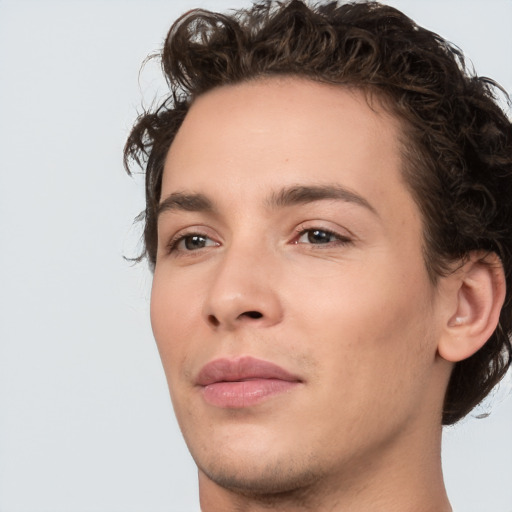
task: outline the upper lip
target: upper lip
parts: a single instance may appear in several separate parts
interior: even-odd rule
[[[214,360],[206,364],[200,371],[195,382],[201,386],[206,386],[218,382],[230,382],[254,379],[276,379],[293,382],[300,382],[301,379],[275,364],[268,361],[247,356],[234,359],[222,358]]]

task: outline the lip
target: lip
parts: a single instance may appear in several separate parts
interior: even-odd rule
[[[201,387],[203,397],[208,404],[223,408],[243,408],[252,406],[266,400],[275,395],[287,392],[302,382],[300,378],[277,365],[268,361],[247,356],[235,359],[224,358],[215,360],[208,363],[200,370],[195,383]]]

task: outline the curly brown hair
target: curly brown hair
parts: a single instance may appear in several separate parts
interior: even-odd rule
[[[146,209],[143,213],[145,252],[151,267],[155,266],[157,241],[156,212],[160,197],[164,162],[170,146],[194,99],[212,88],[275,75],[295,75],[326,83],[355,87],[376,95],[406,126],[403,144],[405,180],[422,214],[424,234],[424,258],[432,283],[448,272],[449,264],[466,258],[471,251],[480,250],[497,253],[504,267],[508,291],[498,327],[481,350],[454,366],[445,399],[442,422],[446,425],[455,423],[486,397],[511,366],[512,289],[512,124],[497,103],[497,95],[504,92],[493,80],[477,76],[466,68],[461,51],[438,35],[420,27],[398,10],[373,2],[340,4],[336,1],[311,7],[298,0],[280,2],[269,0],[228,15],[201,10],[190,11],[175,22],[167,35],[161,56],[162,65],[170,90],[168,97],[152,112],[144,112],[137,120],[128,138],[124,152],[125,166],[129,173],[131,160],[146,170]]]

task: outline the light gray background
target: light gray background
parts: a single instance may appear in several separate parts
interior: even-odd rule
[[[158,49],[171,21],[187,9],[198,6],[221,9],[249,4],[240,0],[103,0],[0,0],[0,318],[0,512],[185,512],[198,510],[196,473],[173,417],[165,382],[148,321],[150,275],[144,264],[132,267],[121,256],[137,253],[139,229],[132,226],[132,218],[144,207],[142,178],[128,179],[120,163],[123,143],[144,94],[147,104],[162,83],[157,64],[149,64],[138,79],[139,66],[147,54]],[[446,432],[443,457],[447,486],[456,512],[512,512],[512,402],[510,378],[492,401],[492,416],[484,421],[471,418]],[[512,0],[410,1],[392,1],[420,23],[461,45],[479,73],[494,77],[512,92]],[[474,414],[491,409],[486,405]]]

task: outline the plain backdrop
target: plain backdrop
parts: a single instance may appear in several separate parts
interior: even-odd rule
[[[133,266],[122,258],[138,254],[140,229],[131,222],[144,205],[142,176],[131,179],[124,173],[121,162],[122,145],[142,103],[148,105],[163,85],[157,63],[151,63],[138,75],[143,58],[158,49],[172,21],[186,10],[199,6],[221,10],[250,4],[239,0],[0,0],[0,500],[0,512],[191,512],[199,510],[195,469],[174,419],[162,369],[152,337],[148,316],[151,276],[144,263]],[[492,399],[459,425],[446,431],[443,454],[446,483],[456,512],[512,512],[512,398],[509,378]],[[490,76],[512,91],[512,0],[406,1],[391,2],[422,24],[462,47],[480,74]],[[473,417],[491,411],[487,420]]]

